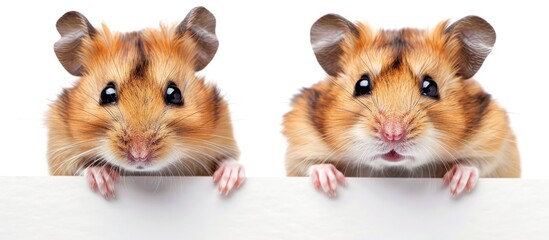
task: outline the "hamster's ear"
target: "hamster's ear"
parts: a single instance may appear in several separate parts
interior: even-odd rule
[[[342,53],[342,49],[340,45],[346,35],[351,33],[358,37],[358,31],[353,23],[339,15],[335,14],[327,14],[320,18],[312,25],[310,35],[310,41],[318,62],[327,73],[332,76],[336,76],[340,72],[342,67],[340,66],[339,59]]]
[[[203,7],[196,7],[190,11],[183,21],[177,26],[177,32],[181,37],[188,31],[196,42],[195,71],[199,71],[206,67],[213,58],[217,50],[219,44],[215,32],[216,20],[213,14]]]
[[[72,11],[64,14],[56,23],[56,27],[61,36],[61,37],[54,45],[54,51],[64,68],[71,74],[75,76],[82,76],[84,71],[82,61],[79,55],[82,44],[85,37],[92,37],[96,32],[95,28],[91,25],[84,15],[76,11]]]
[[[477,16],[467,16],[455,22],[446,29],[446,33],[450,36],[449,40],[457,40],[461,45],[456,57],[458,58],[458,74],[465,79],[472,78],[482,65],[485,59],[491,51],[496,39],[496,33],[492,26],[485,20]]]

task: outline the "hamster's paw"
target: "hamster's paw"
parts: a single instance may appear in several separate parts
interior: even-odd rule
[[[245,178],[245,174],[243,166],[235,160],[224,160],[218,168],[213,175],[214,182],[218,182],[218,189],[220,194],[227,195],[230,193],[233,188],[238,188],[244,182]]]
[[[345,185],[345,178],[343,174],[332,164],[318,164],[312,165],[309,169],[309,175],[311,178],[315,188],[318,190],[323,190],[328,196],[332,197],[336,197],[336,189],[338,184]]]
[[[98,167],[94,166],[95,167],[89,167],[85,169],[84,175],[88,182],[91,189],[95,192],[99,191],[100,194],[107,200],[115,197],[115,183],[119,178],[119,173],[107,166],[102,167]]]
[[[465,188],[467,191],[471,191],[475,186],[479,178],[479,172],[476,167],[466,166],[457,164],[452,167],[453,168],[443,176],[443,180],[444,184],[449,184],[450,188],[450,192],[453,197],[459,195]]]

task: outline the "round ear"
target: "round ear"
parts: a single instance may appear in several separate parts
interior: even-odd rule
[[[61,36],[61,37],[54,45],[54,51],[60,62],[69,73],[75,76],[82,76],[84,71],[82,61],[79,56],[80,49],[83,43],[83,38],[88,37],[92,37],[97,32],[81,12],[72,11],[64,14],[56,23],[56,27]]]
[[[355,25],[341,16],[336,14],[327,14],[320,18],[312,25],[310,34],[311,44],[318,62],[327,73],[332,76],[336,76],[341,71],[341,67],[339,61],[342,51],[340,44],[347,34],[351,33],[358,37],[358,32]]]
[[[195,71],[199,71],[206,67],[213,58],[217,51],[219,44],[215,32],[216,20],[213,14],[203,7],[196,7],[190,11],[183,21],[177,26],[177,32],[181,37],[188,31],[196,42]]]
[[[485,20],[477,16],[467,16],[455,22],[446,29],[446,33],[450,36],[449,40],[456,40],[461,44],[457,58],[459,59],[458,74],[465,79],[472,78],[482,65],[484,61],[491,51],[496,39],[496,33],[492,26]]]

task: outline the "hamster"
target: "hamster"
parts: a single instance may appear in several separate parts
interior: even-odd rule
[[[215,33],[216,19],[205,7],[196,7],[190,11],[183,21],[177,25],[126,33],[113,32],[104,24],[99,28],[94,28],[82,14],[74,11],[65,13],[57,22],[56,26],[61,37],[54,45],[55,53],[63,67],[71,74],[80,77],[73,87],[64,90],[50,107],[46,122],[48,129],[48,150],[47,155],[50,175],[85,175],[93,191],[98,191],[106,198],[114,197],[116,180],[122,175],[197,176],[213,176],[221,193],[226,194],[244,182],[244,168],[237,162],[239,151],[233,135],[228,106],[215,85],[205,82],[204,78],[196,76],[196,72],[201,70],[213,59],[218,47],[218,41]]]
[[[425,30],[406,28],[397,30],[375,30],[363,22],[352,23],[340,15],[327,14],[316,21],[312,26],[310,35],[312,47],[318,62],[328,75],[326,79],[308,88],[303,89],[292,101],[292,109],[283,118],[283,132],[288,142],[285,165],[288,176],[310,176],[315,187],[331,196],[336,194],[337,185],[345,183],[345,177],[419,177],[440,178],[449,186],[451,196],[455,196],[466,190],[472,190],[480,177],[494,177],[517,178],[521,175],[520,159],[514,134],[510,128],[507,114],[473,78],[490,52],[496,40],[495,31],[489,23],[477,16],[467,16],[451,24],[447,21],[440,22],[433,30]]]

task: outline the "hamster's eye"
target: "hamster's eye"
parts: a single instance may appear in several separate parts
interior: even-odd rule
[[[427,75],[426,77],[425,75],[422,81],[422,87],[421,94],[435,99],[439,99],[438,85],[437,87],[437,85],[431,77]]]
[[[109,82],[106,87],[102,90],[101,94],[100,105],[114,104],[118,101],[118,97],[116,88],[114,84],[115,83]]]
[[[371,94],[371,84],[369,76],[367,74],[363,74],[360,79],[356,82],[355,87],[354,96],[356,97],[368,94],[368,95]]]
[[[180,90],[174,83],[170,83],[167,88],[165,94],[165,103],[168,105],[175,105],[179,106],[183,105],[183,99],[182,94]]]

